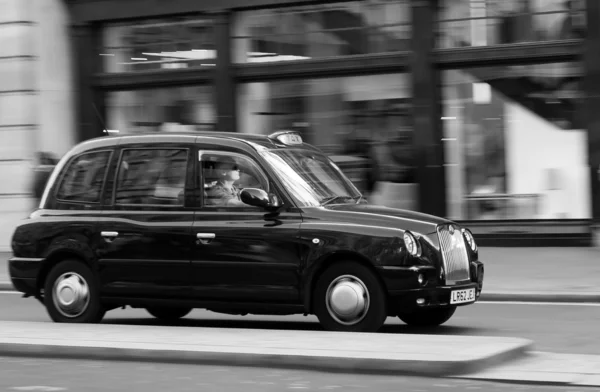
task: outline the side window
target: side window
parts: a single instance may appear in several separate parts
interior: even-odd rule
[[[186,172],[187,168],[188,154],[188,149],[130,149],[123,151],[118,168],[114,202],[118,205],[161,205],[184,206]]]
[[[204,190],[204,206],[209,207],[238,207],[255,208],[243,203],[240,199],[240,193],[243,188],[257,188],[269,192],[269,185],[267,177],[255,162],[249,158],[239,154],[211,152],[201,152],[200,158],[202,170],[202,175]]]
[[[99,152],[92,152],[83,154],[77,157],[67,166],[56,194],[56,199],[65,202],[100,203],[102,187],[109,160],[111,153],[110,151],[101,151]]]

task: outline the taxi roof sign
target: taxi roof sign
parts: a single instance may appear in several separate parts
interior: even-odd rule
[[[298,132],[291,130],[285,130],[283,131],[279,131],[267,136],[271,139],[276,140],[283,144],[288,145],[298,145],[303,143],[303,140],[301,136]]]

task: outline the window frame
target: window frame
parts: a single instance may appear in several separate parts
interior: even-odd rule
[[[110,165],[114,157],[115,149],[113,148],[101,148],[97,149],[84,151],[70,158],[61,171],[52,192],[53,205],[56,207],[57,204],[79,205],[86,205],[101,206],[103,203],[103,196],[107,180],[110,173]],[[58,197],[60,189],[63,185],[66,176],[73,167],[73,163],[85,155],[97,154],[100,153],[109,153],[106,162],[105,170],[100,188],[98,200],[93,202],[89,201],[73,200],[66,200]]]
[[[187,210],[192,209],[196,206],[190,204],[190,199],[193,195],[194,184],[190,182],[190,170],[193,170],[193,166],[190,165],[192,154],[192,145],[181,145],[177,144],[171,145],[156,145],[150,144],[146,145],[125,146],[120,149],[117,162],[114,169],[112,189],[108,198],[107,198],[110,208],[114,210],[158,210],[165,209],[169,211],[178,210]],[[186,152],[185,178],[183,190],[184,190],[183,204],[179,205],[157,204],[116,203],[116,196],[120,169],[125,153],[133,150],[137,151],[144,150],[177,150]]]
[[[259,175],[263,177],[268,188],[265,192],[272,193],[273,185],[271,179],[259,163],[254,157],[242,153],[231,151],[220,150],[199,148],[196,162],[198,183],[200,209],[207,211],[246,211],[251,212],[262,211],[262,210],[250,205],[233,207],[225,206],[213,206],[205,204],[204,189],[204,171],[202,163],[203,155],[216,155],[242,158],[250,162],[254,167]]]

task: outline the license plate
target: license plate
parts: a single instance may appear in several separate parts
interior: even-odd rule
[[[451,304],[455,304],[466,303],[475,301],[475,288],[470,288],[472,289],[456,290],[452,291],[451,294],[450,302]]]

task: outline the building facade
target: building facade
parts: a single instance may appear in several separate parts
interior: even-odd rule
[[[61,0],[0,0],[0,251],[8,250],[14,225],[29,214],[34,207],[35,202],[31,195],[35,152],[44,151],[58,157],[65,153],[75,142],[74,94],[73,73],[67,5]]]
[[[166,132],[177,130],[214,130],[265,134],[281,129],[297,129],[309,143],[319,146],[346,168],[356,167],[353,177],[364,189],[376,179],[377,185],[370,193],[374,200],[392,206],[405,207],[469,223],[480,239],[516,242],[565,239],[588,244],[593,224],[600,216],[599,184],[600,175],[600,85],[600,3],[596,0],[367,0],[343,1],[235,0],[65,0],[76,94],[72,102],[75,142],[113,133]]]

